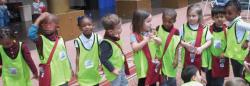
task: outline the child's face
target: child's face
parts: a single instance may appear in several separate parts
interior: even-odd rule
[[[93,31],[94,26],[93,25],[92,21],[90,19],[86,18],[84,18],[79,25],[80,30],[81,30],[84,35],[91,35]]]
[[[237,17],[240,15],[240,14],[234,6],[229,6],[225,8],[225,11],[226,15],[225,16],[228,21],[232,21]]]
[[[40,0],[33,0],[36,2],[40,2]]]
[[[43,33],[47,34],[51,34],[55,32],[57,29],[57,24],[55,22],[51,21],[47,21],[41,24],[41,25]]]
[[[196,11],[190,11],[187,15],[187,19],[188,23],[192,25],[200,23],[199,22],[199,16]]]
[[[171,28],[175,22],[175,17],[166,16],[164,17],[163,18],[163,25],[167,28]]]
[[[120,38],[120,35],[122,31],[121,25],[122,25],[120,22],[119,24],[114,26],[114,29],[110,30],[109,29],[109,34],[114,37]]]
[[[151,27],[152,15],[149,15],[148,18],[146,18],[144,22],[143,29],[144,32],[149,31],[150,31]]]
[[[195,76],[192,77],[192,80],[195,81],[201,82],[201,76],[199,71],[197,71]]]
[[[214,15],[212,18],[216,26],[223,26],[223,24],[225,20],[225,15],[220,13],[221,14]]]

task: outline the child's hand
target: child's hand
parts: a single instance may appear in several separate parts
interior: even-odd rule
[[[115,75],[119,75],[119,72],[120,70],[116,68],[112,71]]]
[[[43,20],[50,15],[49,14],[48,12],[45,12],[41,14],[36,20],[34,24],[38,26],[42,20]]]
[[[250,64],[248,62],[244,61],[244,65],[246,69],[247,72],[250,72],[249,65],[250,67]]]
[[[250,42],[248,42],[248,49],[250,49]]]
[[[202,71],[201,72],[201,83],[206,84],[207,84],[206,75],[206,73]]]
[[[189,52],[194,53],[195,53],[196,49],[195,47],[190,44],[186,47]]]
[[[41,14],[38,18],[40,19],[44,19],[50,14],[48,12],[45,12]]]
[[[226,57],[224,55],[224,53],[221,53],[220,57],[222,58]]]
[[[245,50],[246,49],[249,47],[249,42],[247,40],[245,41],[244,42],[241,47],[241,48]]]
[[[198,49],[197,47],[195,53],[200,55],[203,51],[203,48],[202,47],[198,47]]]
[[[147,36],[143,36],[143,39],[147,42],[149,42],[151,38]]]
[[[173,61],[172,66],[173,64],[173,66],[175,69],[178,65],[178,61]]]

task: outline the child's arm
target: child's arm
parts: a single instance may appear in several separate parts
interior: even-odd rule
[[[201,54],[203,51],[204,50],[208,48],[212,43],[212,37],[213,37],[210,31],[208,29],[206,36],[205,40],[206,38],[206,43],[197,48],[196,47],[196,52],[194,53],[198,54]]]
[[[181,41],[180,45],[185,48],[190,52],[191,52],[194,47],[194,46],[189,43],[186,42],[182,40]]]
[[[156,43],[157,45],[161,45],[162,41],[161,38],[160,38],[156,36],[154,36],[153,39]]]
[[[178,59],[179,61],[178,57],[179,59],[179,54],[180,54],[179,50],[181,46],[179,43],[178,45],[175,52],[175,56],[173,62],[173,64],[172,64],[175,69],[178,65]]]
[[[204,50],[208,48],[212,43],[211,39],[210,41],[209,39],[206,43],[196,49],[196,54],[201,54],[203,51]]]
[[[100,45],[101,54],[100,55],[100,60],[103,65],[104,66],[111,72],[112,72],[117,75],[118,75],[120,70],[119,70],[113,66],[113,65],[109,60],[112,55],[113,52],[112,47],[108,42],[104,41],[102,41]]]
[[[21,46],[22,46],[21,49],[22,47],[21,52],[22,50],[22,54],[24,57],[24,59],[30,68],[33,74],[33,78],[36,79],[38,79],[38,72],[36,67],[33,61],[30,53],[28,48],[24,42]]]
[[[134,52],[141,50],[145,44],[146,45],[149,41],[150,39],[150,37],[144,36],[143,40],[141,42],[137,42],[135,37],[132,36],[131,39],[132,40],[133,37],[134,41],[131,41],[131,44],[132,48]]]
[[[236,28],[239,29],[243,30],[246,31],[244,30],[250,31],[250,23],[244,22],[245,21],[240,21],[236,24]]]
[[[36,19],[37,20],[33,23],[35,24],[32,24],[28,31],[28,37],[33,41],[37,41],[38,37],[38,33],[37,35],[38,31],[39,25],[42,20],[46,18],[46,17],[50,14],[46,12],[42,14]]]
[[[244,61],[244,67],[245,67],[247,72],[250,72],[250,67],[249,69],[250,64],[246,61]]]

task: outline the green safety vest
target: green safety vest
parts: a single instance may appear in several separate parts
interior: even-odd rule
[[[243,62],[248,53],[248,49],[242,49],[242,46],[245,41],[246,40],[247,40],[248,33],[246,32],[245,31],[244,36],[239,43],[237,40],[238,38],[237,39],[236,32],[236,25],[238,21],[242,21],[240,20],[238,20],[234,22],[229,28],[227,32],[227,38],[228,38],[227,42],[227,46],[226,50],[225,55],[226,56],[232,59],[236,60],[242,64],[243,64]]]
[[[226,47],[227,43],[225,34],[223,30],[221,32],[217,32],[213,31],[212,36],[213,34],[212,43],[210,47],[209,48],[209,52],[211,53],[210,57],[211,56],[210,58],[212,58],[212,55],[218,57],[220,57],[223,52],[224,54],[224,51]],[[212,59],[209,59],[209,65],[208,69],[211,69],[212,67]]]
[[[99,56],[99,49],[98,38],[97,34],[94,34],[94,42],[91,49],[86,49],[83,45],[82,40],[81,42],[80,38],[77,38],[76,41],[78,44],[79,50],[80,48],[79,61],[79,71],[77,73],[77,77],[78,83],[82,86],[91,86],[95,85],[99,83],[101,79],[101,77],[99,73],[99,63],[100,65]]]
[[[178,44],[179,46],[180,40],[180,36],[176,35],[173,35],[172,39],[167,49],[165,54],[164,55],[162,59],[163,64],[162,66],[162,70],[163,74],[169,77],[176,77],[176,75],[177,69],[172,66],[174,65],[172,65],[174,60],[177,48]],[[163,25],[159,26],[158,35],[161,39],[162,40],[162,44],[159,49],[160,49],[160,55],[159,53],[160,57],[161,57],[164,51],[164,49],[168,35],[170,34],[170,32],[166,32],[162,27],[162,26]]]
[[[67,53],[66,46],[65,48],[64,42],[62,38],[59,38],[58,40],[58,44],[56,48],[52,59],[50,64],[51,72],[51,86],[56,86],[61,85],[67,82],[71,79],[72,74],[71,66]],[[52,50],[55,43],[54,41],[51,41],[44,36],[42,34],[41,36],[43,44],[43,48],[42,51],[43,55],[40,55],[40,60],[42,64],[46,64],[50,54],[51,50]]]
[[[26,62],[25,61],[21,51],[21,47],[22,43],[20,41],[19,45],[19,49],[17,57],[15,59],[11,59],[6,53],[3,48],[4,47],[0,45],[0,53],[3,64],[2,67],[2,72],[3,86],[32,86],[30,75],[30,70]]]
[[[116,44],[111,41],[107,39],[102,40],[105,41],[109,43],[111,45],[113,53],[112,54],[108,61],[115,67],[113,68],[116,68],[120,70],[123,68],[124,68],[124,64],[125,58],[121,50]],[[103,69],[106,76],[107,80],[112,81],[116,79],[118,77],[113,73],[111,72],[113,71],[110,71],[104,66],[103,65]],[[118,42],[121,46],[121,41],[117,41],[117,44]]]
[[[182,40],[184,40],[186,42],[191,42],[195,43],[195,42],[197,35],[197,30],[193,30],[187,25],[189,24],[184,24],[183,27],[183,35]],[[208,58],[208,51],[206,48],[204,51],[203,49],[201,60],[202,66],[200,67],[204,67],[207,68],[209,63],[208,62],[210,58]],[[208,27],[206,25],[203,29],[202,39],[201,41],[201,45],[203,45],[206,41],[206,36],[208,31]],[[182,52],[182,60],[183,58],[182,62],[184,65],[185,57],[185,50],[183,47]]]
[[[145,78],[147,74],[148,66],[147,58],[146,57],[143,51],[142,50],[138,50],[140,51],[134,52],[134,63],[136,68],[137,78]],[[152,59],[153,59],[157,56],[155,55],[159,52],[156,52],[158,47],[154,41],[152,40],[151,39],[148,43],[148,45],[151,55]]]

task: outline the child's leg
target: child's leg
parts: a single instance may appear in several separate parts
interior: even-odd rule
[[[206,76],[207,84],[206,86],[214,86],[212,84],[213,82],[212,77],[211,70],[209,70],[206,72]]]
[[[145,86],[145,84],[146,78],[142,78],[138,79],[138,86]]]
[[[111,86],[128,86],[128,80],[127,80],[124,68],[122,68],[120,72],[119,73],[119,74],[116,79],[111,82]]]
[[[138,81],[138,86],[145,86],[146,78],[140,78]],[[153,84],[149,86],[156,86],[156,83]]]
[[[162,74],[163,78],[163,79],[160,85],[161,86],[167,86],[167,82],[168,80],[167,76],[163,75]]]
[[[220,78],[212,78],[212,82],[211,86],[223,86],[224,82],[224,77]]]
[[[126,77],[125,71],[124,67],[121,72],[121,85],[119,86],[128,86],[128,81]]]
[[[120,86],[121,84],[121,78],[120,73],[116,78],[116,79],[111,82],[111,86]]]
[[[241,77],[243,69],[243,65],[238,62],[237,60],[231,59],[232,68],[233,68],[234,77]]]

